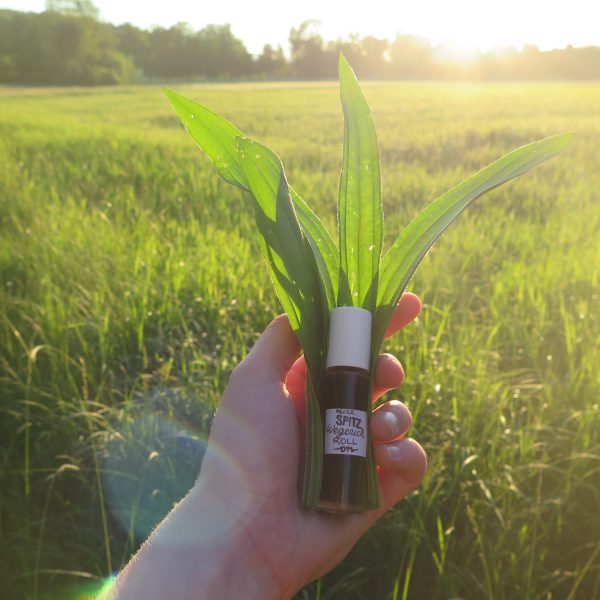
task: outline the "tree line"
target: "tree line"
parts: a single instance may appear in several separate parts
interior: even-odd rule
[[[231,30],[230,25],[209,25],[197,31],[182,23],[166,28],[160,27],[144,30],[130,24],[115,25],[98,20],[98,12],[90,0],[50,0],[46,11],[39,14],[0,9],[0,83],[40,85],[106,85],[158,80],[269,79],[331,79],[337,77],[337,56],[342,50],[361,78],[386,79],[495,80],[541,80],[552,79],[585,80],[600,79],[600,47],[575,48],[570,46],[562,50],[540,51],[536,46],[526,46],[521,50],[479,53],[467,61],[455,58],[427,40],[409,35],[401,35],[392,40],[353,35],[345,39],[329,41],[322,38],[314,21],[306,21],[289,32],[289,58],[281,48],[266,44],[259,55],[253,56]]]

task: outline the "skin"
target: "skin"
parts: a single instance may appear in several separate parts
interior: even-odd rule
[[[300,346],[286,316],[281,314],[268,326],[248,355],[234,370],[216,413],[200,475],[195,486],[162,522],[119,576],[106,598],[133,600],[212,598],[280,599],[289,598],[303,586],[321,576],[338,564],[373,523],[420,484],[426,469],[426,454],[419,444],[405,436],[413,423],[409,410],[399,401],[389,401],[374,411],[371,421],[382,501],[381,508],[366,513],[341,516],[302,510],[299,505],[299,466],[303,454],[306,364],[300,354]],[[381,354],[377,360],[374,399],[403,383],[404,373],[399,362],[391,354]],[[388,337],[412,321],[421,311],[421,301],[414,294],[403,294],[387,332]]]

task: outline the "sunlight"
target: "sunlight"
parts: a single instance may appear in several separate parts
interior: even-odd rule
[[[258,53],[267,42],[287,49],[290,29],[299,26],[303,21],[313,19],[321,21],[320,33],[327,39],[347,38],[351,32],[363,36],[371,35],[390,39],[398,35],[410,35],[428,38],[434,46],[452,47],[457,60],[470,61],[474,49],[485,51],[498,47],[520,47],[524,44],[533,44],[544,50],[569,45],[582,46],[598,44],[596,5],[588,0],[570,0],[569,4],[539,0],[506,0],[500,5],[489,0],[457,0],[450,2],[439,0],[423,0],[418,3],[391,3],[387,0],[370,0],[368,4],[351,2],[342,7],[335,3],[326,3],[319,0],[306,0],[302,3],[282,5],[277,0],[260,0],[250,3],[233,0],[229,3],[194,5],[184,0],[172,0],[168,3],[145,3],[142,11],[138,2],[123,2],[119,0],[94,0],[102,19],[114,23],[128,22],[144,28],[155,26],[169,27],[179,22],[189,23],[196,30],[212,23],[231,23],[233,33],[242,39],[252,53]],[[5,0],[2,7],[20,10],[43,11],[45,0]]]
[[[436,45],[433,54],[436,60],[441,61],[449,60],[452,61],[468,63],[473,62],[480,56],[482,50],[480,46],[470,45],[453,40],[444,40],[444,41]]]

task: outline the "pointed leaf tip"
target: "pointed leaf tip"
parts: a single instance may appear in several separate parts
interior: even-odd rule
[[[356,76],[352,67],[342,52],[340,52],[338,64],[339,79],[341,81],[348,76],[356,80]]]
[[[570,131],[559,134],[550,137],[556,138],[557,144],[561,149],[569,144],[576,133],[573,131]]]
[[[571,140],[573,132],[569,132],[551,136],[518,148],[496,160],[443,194],[426,207],[401,233],[383,259],[381,264],[378,297],[378,305],[373,332],[373,354],[377,353],[397,302],[417,267],[429,249],[448,227],[463,211],[470,203],[489,191],[527,172],[559,153]]]
[[[339,192],[338,213],[340,248],[340,274],[338,306],[357,306],[374,311],[377,292],[379,263],[382,245],[383,217],[381,202],[381,186],[377,137],[370,109],[354,72],[344,56],[340,53],[340,93],[344,116],[344,143]]]
[[[164,93],[169,100],[180,98],[181,96],[173,90],[169,88],[165,87],[161,87]]]

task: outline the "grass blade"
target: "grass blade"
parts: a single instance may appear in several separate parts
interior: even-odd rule
[[[218,114],[199,104],[165,87],[164,91],[170,103],[191,136],[211,161],[222,178],[229,183],[244,190],[250,189],[243,169],[239,163],[236,145],[236,138],[243,138],[244,134],[232,124]],[[290,192],[300,224],[309,241],[324,284],[329,308],[333,309],[336,305],[339,272],[339,252],[329,232],[315,214],[295,191],[290,188]]]
[[[344,56],[340,55],[339,66],[340,90],[345,122],[343,160],[339,192],[340,279],[338,306],[358,306],[374,312],[376,307],[378,274],[383,236],[383,215],[381,203],[381,184],[377,138],[371,112],[356,77]]]
[[[433,201],[403,230],[382,260],[378,296],[378,306],[374,321],[373,342],[373,354],[377,354],[397,302],[420,262],[433,244],[471,202],[487,192],[543,163],[563,149],[573,135],[568,133],[554,136],[521,147],[500,158]]]

